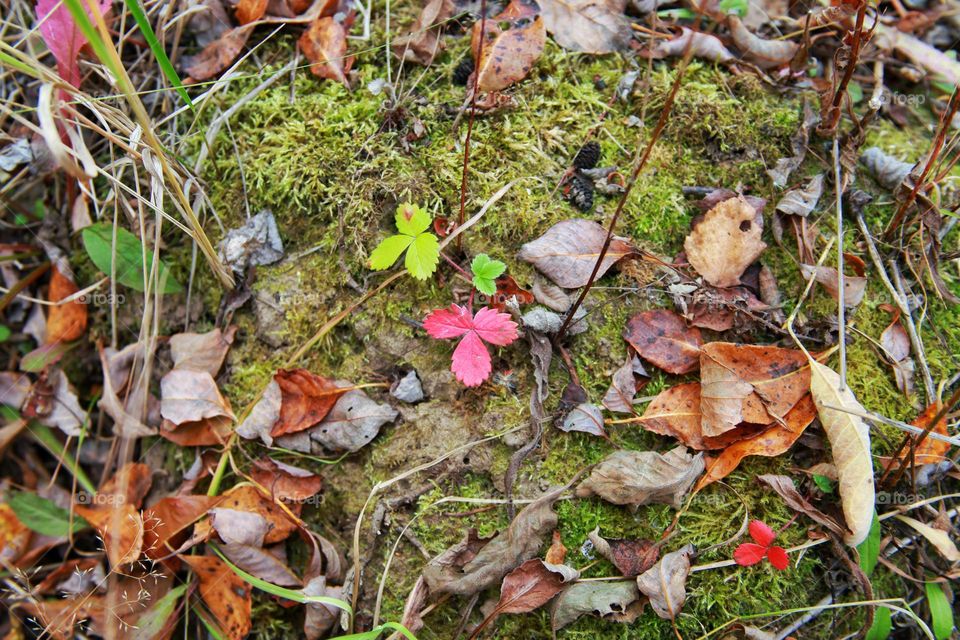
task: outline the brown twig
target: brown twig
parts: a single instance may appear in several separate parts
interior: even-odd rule
[[[470,97],[470,110],[467,131],[464,144],[464,153],[460,192],[460,202],[458,220],[458,225],[462,225],[465,219],[466,197],[468,173],[472,132],[476,113],[476,98],[478,90],[479,74],[485,37],[486,19],[486,0],[481,0],[480,11],[480,35],[477,49],[477,67],[474,73],[474,79]],[[462,235],[457,239],[457,247],[458,253],[462,248]]]

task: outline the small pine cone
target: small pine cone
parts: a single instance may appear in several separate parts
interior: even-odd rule
[[[473,72],[475,68],[474,60],[470,57],[464,57],[454,70],[452,74],[452,82],[457,85],[464,86],[466,85],[470,76]]]
[[[593,206],[594,190],[594,186],[592,181],[578,172],[571,179],[566,196],[569,201],[578,209],[583,212],[591,210]]]
[[[583,145],[577,153],[573,161],[573,166],[578,169],[589,169],[596,166],[600,158],[601,149],[599,143],[592,141]]]

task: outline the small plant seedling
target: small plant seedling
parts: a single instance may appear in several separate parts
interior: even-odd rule
[[[785,570],[789,565],[789,560],[785,548],[773,544],[776,534],[768,525],[758,520],[754,520],[749,525],[749,534],[755,543],[744,543],[738,546],[734,553],[734,559],[740,566],[749,566],[759,563],[766,557],[777,570]]]
[[[482,308],[474,315],[469,308],[453,304],[447,309],[435,309],[424,320],[424,328],[431,337],[438,339],[462,338],[452,354],[451,370],[461,382],[467,386],[478,386],[489,377],[492,369],[491,357],[485,343],[501,346],[508,345],[518,338],[517,325],[508,314],[499,312],[489,307]]]
[[[495,295],[496,291],[496,285],[495,280],[505,272],[506,266],[503,262],[491,259],[485,254],[478,254],[471,263],[471,271],[473,275],[472,282],[474,287],[480,292],[489,297]]]
[[[431,216],[425,209],[411,203],[404,203],[399,206],[396,213],[396,226],[399,233],[385,238],[372,252],[369,259],[370,268],[378,271],[390,268],[405,251],[405,269],[417,280],[427,280],[435,271],[439,261],[439,241],[433,233],[427,231],[431,224]]]

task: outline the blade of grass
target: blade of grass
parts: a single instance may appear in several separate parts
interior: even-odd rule
[[[157,61],[158,65],[184,101],[189,105],[191,109],[196,109],[175,69],[158,39],[145,13],[137,0],[125,0],[125,4],[133,16]]]

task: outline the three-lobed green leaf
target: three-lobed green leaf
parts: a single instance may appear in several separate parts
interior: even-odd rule
[[[115,269],[117,282],[140,292],[145,290],[146,275],[152,271],[153,253],[148,251],[144,262],[142,243],[136,236],[123,228],[116,227],[116,262]],[[99,270],[109,276],[113,269],[113,245],[114,225],[104,222],[100,222],[85,227],[82,232],[83,242],[88,255]],[[167,294],[181,292],[182,286],[171,275],[165,263],[161,259],[158,263],[158,274],[161,292]]]
[[[383,270],[391,267],[404,252],[406,252],[405,267],[411,276],[419,280],[425,280],[433,274],[439,262],[439,242],[436,236],[428,231],[431,221],[430,215],[422,208],[410,203],[404,203],[398,207],[395,220],[399,234],[384,239],[372,252],[369,259],[369,267],[374,270]]]
[[[471,269],[473,276],[472,282],[475,288],[482,293],[488,296],[493,296],[496,292],[496,285],[495,280],[505,272],[506,266],[503,262],[491,259],[485,254],[478,254],[471,263]]]

